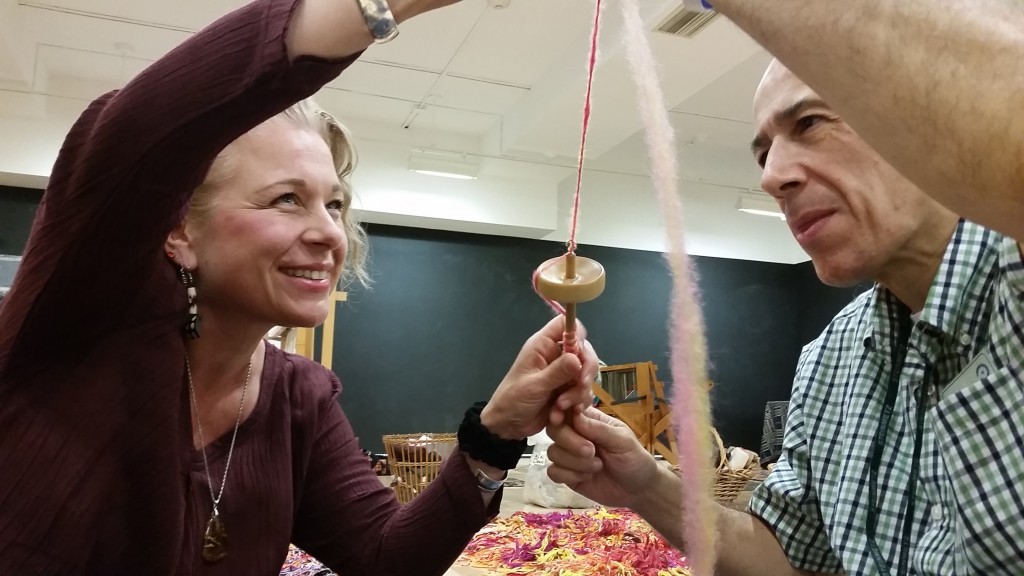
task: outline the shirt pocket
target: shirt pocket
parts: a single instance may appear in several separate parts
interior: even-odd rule
[[[933,414],[937,457],[942,460],[948,491],[941,491],[946,501],[939,503],[950,513],[955,537],[955,564],[957,573],[1024,574],[1024,442],[1021,432],[1024,421],[1024,387],[1011,368],[1005,367],[983,373],[982,378],[958,387],[956,391],[941,398]]]

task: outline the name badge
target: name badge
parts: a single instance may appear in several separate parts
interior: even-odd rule
[[[955,394],[966,387],[987,377],[995,370],[995,366],[992,362],[987,352],[982,352],[973,358],[964,370],[950,383],[943,389],[941,397],[946,398]]]

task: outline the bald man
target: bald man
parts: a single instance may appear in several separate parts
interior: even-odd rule
[[[1024,328],[1024,264],[1017,239],[1024,237],[1024,99],[1024,11],[1011,0],[873,2],[865,0],[792,1],[720,0],[715,6],[788,64],[772,62],[754,96],[756,131],[750,147],[762,171],[762,187],[777,200],[797,241],[808,253],[822,282],[843,286],[871,279],[875,286],[844,309],[802,353],[795,377],[782,459],[752,499],[748,513],[721,508],[719,574],[1024,574]],[[602,503],[632,507],[681,549],[679,480],[652,460],[626,428],[592,409],[571,428],[552,427],[551,477]]]

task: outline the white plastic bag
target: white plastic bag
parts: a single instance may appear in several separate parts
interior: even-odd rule
[[[528,439],[528,443],[534,446],[530,464],[526,476],[524,484],[524,500],[528,503],[547,508],[590,508],[597,507],[596,503],[576,493],[563,484],[556,483],[547,476],[547,469],[550,463],[547,457],[547,448],[554,443],[544,430]]]

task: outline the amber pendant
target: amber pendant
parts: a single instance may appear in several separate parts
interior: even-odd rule
[[[215,510],[212,514],[207,524],[203,539],[202,555],[203,559],[209,562],[216,562],[226,557],[228,553],[227,546],[227,537],[225,527],[218,514]]]

